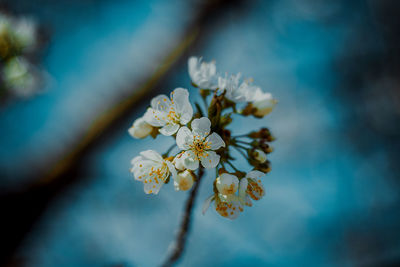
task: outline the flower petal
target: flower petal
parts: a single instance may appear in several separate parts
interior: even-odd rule
[[[179,124],[168,124],[163,127],[164,128],[159,129],[159,132],[164,135],[166,136],[170,136],[176,133],[178,130],[180,126]]]
[[[131,172],[133,173],[134,177],[135,180],[142,181],[148,177],[149,170],[154,166],[159,167],[160,164],[158,164],[151,160],[145,159],[141,156],[138,156],[132,160],[132,165]]]
[[[161,111],[168,112],[171,105],[171,102],[169,98],[165,95],[158,95],[151,100],[151,107],[156,110]]]
[[[224,201],[219,198],[215,201],[215,207],[217,212],[222,216],[232,220],[236,219],[240,213],[241,212],[243,211],[243,208],[240,202],[235,200],[231,200],[231,198],[228,198],[228,199]]]
[[[211,121],[206,117],[201,117],[203,118],[195,119],[193,120],[191,124],[193,135],[197,135],[201,137],[202,138],[204,138],[210,134],[211,125]]]
[[[194,183],[194,176],[190,171],[186,170],[182,172],[179,172],[175,178],[174,179],[174,186],[176,191],[186,191],[192,188],[192,187]]]
[[[212,195],[205,200],[202,208],[202,214],[204,215],[208,209],[211,203],[215,198],[215,195],[214,194]]]
[[[235,194],[238,189],[239,181],[237,177],[237,176],[227,173],[223,173],[216,179],[216,183],[215,184],[218,191],[220,193],[223,195],[230,195]]]
[[[180,122],[182,125],[186,125],[192,118],[193,114],[193,109],[189,101],[189,93],[187,89],[181,88],[177,88],[171,93],[171,97],[174,108],[177,114],[180,118]]]
[[[194,170],[198,169],[199,165],[199,161],[196,155],[191,151],[185,151],[183,155],[182,156],[183,164],[187,169]]]
[[[264,176],[266,174],[260,171],[255,170],[253,171],[249,171],[251,172],[247,173],[246,178],[258,179]]]
[[[220,160],[220,157],[216,152],[212,151],[206,151],[205,153],[205,157],[202,157],[201,160],[202,166],[205,168],[215,168],[218,164]]]
[[[246,195],[246,190],[248,186],[248,182],[247,178],[242,178],[239,183],[239,197],[242,199],[244,199]]]
[[[183,150],[187,150],[190,149],[190,145],[193,144],[193,135],[191,131],[186,127],[184,126],[185,127],[181,127],[178,132],[176,138],[176,142],[178,147]]]
[[[188,59],[188,71],[190,76],[192,80],[192,82],[195,78],[197,71],[199,62],[199,58],[193,56]]]
[[[143,117],[139,117],[141,118],[136,119],[133,124],[128,130],[128,133],[133,137],[139,139],[147,137],[152,131],[153,129],[153,127],[146,122]]]
[[[172,162],[171,162],[167,160],[165,160],[166,163],[173,179],[175,179],[176,175],[177,177],[177,172]]]
[[[212,134],[208,136],[206,140],[207,146],[209,146],[211,150],[216,150],[220,148],[221,147],[225,147],[225,143],[221,137],[216,133],[212,133]]]
[[[153,150],[148,150],[140,152],[140,155],[145,159],[153,160],[154,161],[158,162],[162,162],[163,160],[162,156],[157,152]]]
[[[147,181],[146,179],[147,183],[144,183],[144,192],[147,194],[158,194],[158,193],[160,190],[164,183],[165,182],[159,182],[157,183],[153,180],[152,179],[150,183],[148,179]]]
[[[144,120],[149,124],[155,127],[160,127],[165,125],[166,124],[166,120],[163,118],[166,118],[167,114],[166,112],[156,110],[152,108],[148,108],[143,117]]]
[[[179,153],[177,156],[176,155],[173,161],[173,165],[174,164],[176,169],[180,170],[184,170],[185,168],[185,166],[183,164],[183,159],[182,157],[184,152]]]

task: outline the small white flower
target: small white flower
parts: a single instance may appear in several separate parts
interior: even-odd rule
[[[227,195],[229,196],[219,194],[215,201],[215,208],[218,213],[222,216],[228,218],[232,220],[237,218],[239,214],[243,211],[243,207],[238,196],[236,195]]]
[[[265,175],[265,173],[258,171],[251,171],[245,176],[247,177],[243,178],[248,180],[248,185],[246,191],[246,192],[252,199],[257,200],[261,199],[265,194],[265,191],[260,179],[261,177]]]
[[[225,147],[225,144],[221,137],[216,133],[210,134],[211,127],[211,123],[209,119],[203,116],[202,118],[193,120],[191,124],[192,131],[185,127],[180,128],[177,134],[176,140],[178,147],[185,151],[182,155],[183,164],[187,169],[196,170],[199,166],[199,161],[201,161],[203,167],[208,168],[214,168],[219,164],[220,156],[214,151],[221,147]]]
[[[189,74],[193,83],[198,87],[202,89],[210,89],[215,90],[218,86],[217,82],[217,78],[216,65],[214,61],[210,62],[202,62],[201,58],[194,57],[190,57],[188,61],[188,66]]]
[[[149,124],[155,127],[163,127],[159,130],[161,134],[168,136],[175,134],[177,132],[181,125],[185,125],[192,119],[193,113],[193,109],[189,101],[189,94],[187,90],[182,88],[176,88],[171,94],[171,100],[165,95],[160,95],[152,99],[151,104],[151,108],[148,108],[144,116],[145,121]]]
[[[234,175],[226,173],[222,173],[216,180],[216,186],[218,190],[218,192],[224,195],[229,195],[237,193],[239,182],[238,178]]]
[[[258,88],[258,87],[252,85],[250,81],[246,80],[240,83],[241,75],[239,72],[237,75],[232,75],[228,77],[227,74],[223,77],[218,77],[218,87],[221,92],[225,91],[225,97],[230,100],[236,103],[244,102],[248,102],[254,98],[254,94]]]
[[[178,173],[176,177],[175,175],[174,182],[174,186],[176,191],[186,191],[190,189],[193,185],[194,181],[194,177],[192,173],[190,171],[186,170],[182,172],[180,172]]]
[[[143,117],[142,117],[135,120],[131,128],[128,129],[129,134],[133,137],[139,139],[141,139],[147,137],[152,132],[153,128],[152,126],[145,121]]]
[[[269,114],[273,109],[277,103],[277,101],[271,96],[273,95],[269,93],[265,93],[260,89],[258,88],[255,92],[253,96],[252,103],[251,102],[252,107],[256,108],[256,110],[254,113],[255,116],[262,117]]]
[[[144,183],[144,192],[147,194],[157,194],[164,183],[171,173],[173,178],[176,176],[176,171],[172,163],[167,160],[164,160],[160,154],[155,151],[151,150],[140,152],[140,156],[133,158],[131,162],[132,166],[131,171],[134,175],[135,179]]]
[[[258,149],[256,149],[253,153],[254,157],[258,162],[263,163],[267,160],[267,156],[262,150]]]

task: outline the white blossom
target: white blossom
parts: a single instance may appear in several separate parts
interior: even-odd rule
[[[166,95],[160,95],[152,99],[151,103],[151,107],[147,110],[144,116],[145,121],[149,124],[155,127],[163,127],[159,130],[161,134],[168,136],[175,134],[177,132],[181,125],[185,125],[192,119],[193,113],[193,109],[189,101],[189,94],[187,90],[182,88],[176,88],[171,94],[170,100]]]
[[[225,147],[225,144],[221,137],[216,133],[210,133],[211,129],[211,123],[209,119],[203,116],[202,118],[193,120],[191,124],[192,130],[186,127],[181,127],[177,133],[176,140],[178,147],[183,150],[182,159],[183,164],[187,169],[196,170],[199,166],[199,161],[201,161],[202,166],[205,168],[214,168],[219,164],[220,156],[214,151],[221,147]]]
[[[164,183],[171,173],[173,178],[176,176],[176,171],[172,163],[168,160],[164,160],[160,154],[155,151],[151,150],[140,152],[140,156],[133,158],[131,162],[132,166],[131,171],[134,175],[135,179],[144,183],[144,192],[147,194],[157,194]]]
[[[193,186],[194,180],[194,176],[190,171],[186,170],[182,172],[179,172],[174,178],[174,186],[176,191],[185,191],[189,190]]]
[[[241,75],[239,72],[237,75],[233,75],[229,76],[226,73],[225,77],[218,77],[218,87],[220,92],[225,91],[225,97],[230,100],[236,103],[244,102],[248,102],[254,99],[254,94],[259,88],[251,84],[251,80],[245,80],[241,83]]]
[[[143,117],[136,119],[131,127],[131,128],[128,129],[129,134],[133,137],[139,139],[141,139],[147,137],[152,132],[153,128],[152,126],[145,121]]]
[[[229,195],[237,193],[239,182],[238,178],[234,175],[226,173],[222,173],[216,180],[216,186],[218,190],[218,192],[224,195]]]
[[[215,61],[207,62],[202,62],[201,58],[194,57],[190,57],[188,61],[188,66],[189,74],[193,83],[198,87],[202,89],[210,89],[214,90],[218,87],[217,78],[216,66]]]

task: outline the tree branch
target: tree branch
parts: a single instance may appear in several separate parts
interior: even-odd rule
[[[189,229],[191,220],[191,216],[194,203],[202,177],[204,174],[204,168],[200,167],[199,169],[197,182],[194,185],[193,189],[192,189],[189,197],[186,202],[185,211],[183,215],[180,227],[175,241],[170,245],[169,254],[167,258],[162,265],[164,267],[172,266],[181,257],[185,247],[187,236]]]

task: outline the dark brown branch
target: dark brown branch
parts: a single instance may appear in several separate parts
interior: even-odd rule
[[[170,245],[169,254],[167,258],[162,265],[163,267],[172,266],[181,257],[185,247],[187,237],[189,230],[191,219],[192,211],[194,203],[198,190],[202,177],[204,174],[204,170],[201,166],[199,169],[197,182],[194,185],[186,202],[185,210],[182,219],[177,236],[175,241]]]

